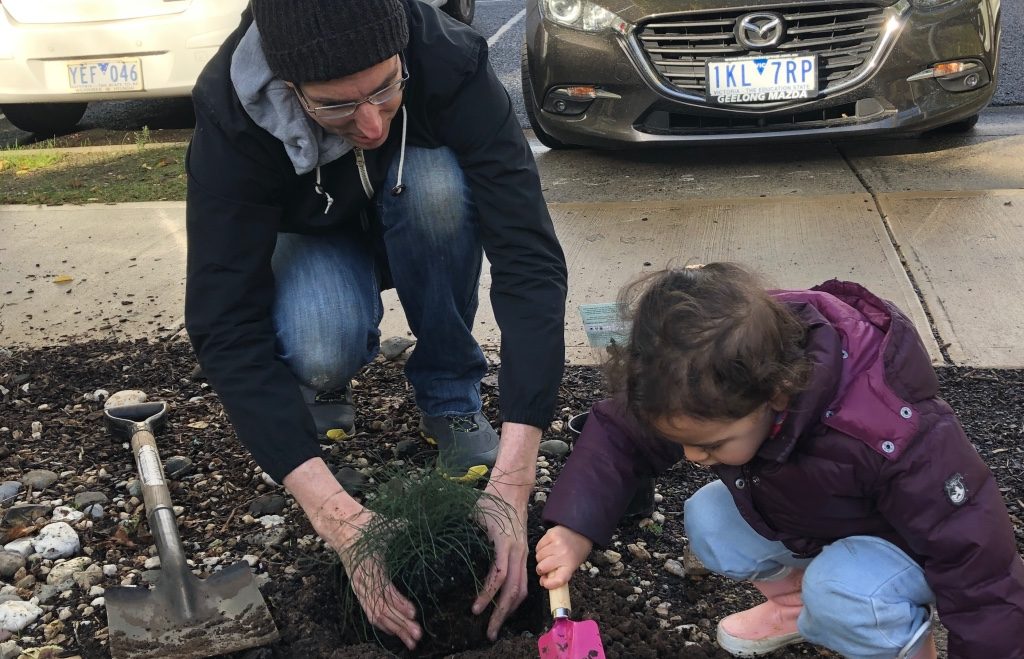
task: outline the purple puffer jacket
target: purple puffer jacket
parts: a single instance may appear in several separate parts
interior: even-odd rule
[[[938,383],[928,355],[912,323],[893,305],[878,298],[857,284],[831,281],[808,291],[778,291],[775,296],[792,307],[809,329],[808,354],[816,364],[808,389],[793,400],[780,433],[763,444],[754,460],[740,467],[720,465],[713,469],[730,490],[743,517],[761,536],[782,542],[798,556],[814,556],[833,541],[853,535],[879,536],[902,548],[922,566],[936,598],[941,621],[948,627],[950,658],[1024,659],[1024,562],[1017,553],[1008,513],[994,478],[966,436],[952,409],[936,396]],[[609,400],[596,403],[580,438],[552,491],[544,511],[544,521],[574,529],[600,545],[608,543],[639,479],[659,473],[684,458],[680,446],[644,433],[618,402]]]

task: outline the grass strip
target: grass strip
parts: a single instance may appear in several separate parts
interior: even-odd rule
[[[184,200],[186,189],[184,166],[185,147],[181,145],[165,146],[153,145],[134,149],[111,152],[62,150],[38,152],[27,149],[0,150],[0,204],[40,204],[47,205]]]

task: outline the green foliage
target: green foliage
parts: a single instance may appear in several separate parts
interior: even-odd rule
[[[394,472],[366,506],[376,514],[351,549],[350,565],[358,565],[375,557],[380,557],[392,581],[416,606],[420,612],[447,609],[445,601],[438,594],[459,583],[472,584],[478,591],[493,557],[493,548],[477,519],[479,515],[493,515],[500,525],[516,525],[515,512],[502,501],[472,487],[452,480],[436,469],[415,473]],[[490,498],[494,505],[485,506],[489,512],[483,512],[476,505],[484,497]],[[358,606],[350,590],[346,590],[349,596],[348,608]],[[387,584],[381,582],[373,587],[381,592]]]
[[[652,523],[642,528],[647,532],[653,535],[658,536],[662,535],[664,530],[662,525],[657,523]]]

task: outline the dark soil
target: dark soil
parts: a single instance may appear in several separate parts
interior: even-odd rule
[[[285,511],[287,534],[267,547],[252,537],[261,528],[248,514],[250,505],[263,494],[285,492],[267,484],[235,437],[217,399],[204,382],[192,379],[195,362],[188,344],[180,341],[166,343],[98,341],[44,349],[0,350],[0,437],[0,480],[17,480],[31,468],[66,472],[43,496],[68,500],[77,492],[100,490],[113,500],[106,515],[79,536],[97,563],[118,563],[122,574],[104,579],[102,587],[116,586],[128,571],[141,572],[152,541],[136,507],[114,505],[130,498],[124,487],[135,471],[129,450],[102,430],[102,404],[82,397],[98,390],[141,389],[173,406],[167,429],[158,437],[163,459],[180,454],[193,460],[195,470],[171,482],[172,500],[186,511],[178,519],[187,554],[204,570],[203,560],[220,557],[228,564],[246,554],[258,556],[256,572],[270,576],[262,588],[282,636],[272,647],[235,654],[235,659],[266,659],[282,657],[385,657],[393,655],[374,641],[357,643],[364,631],[356,621],[345,622],[345,602],[336,557],[314,538],[312,529],[289,497]],[[603,566],[595,576],[582,573],[572,580],[574,617],[598,622],[608,657],[728,657],[713,641],[715,621],[759,600],[751,587],[716,576],[679,578],[663,571],[664,559],[682,556],[686,545],[681,520],[683,500],[709,480],[707,472],[679,464],[658,480],[664,525],[641,528],[636,519],[623,521],[612,547],[621,553],[625,571],[616,578]],[[968,433],[995,474],[1012,515],[1019,549],[1024,550],[1024,372],[943,368],[940,373],[944,396],[961,415]],[[373,478],[379,466],[395,464],[398,441],[416,438],[417,412],[399,364],[379,361],[366,368],[354,386],[359,434],[325,450],[331,466],[367,469]],[[531,575],[531,594],[492,646],[481,638],[486,616],[475,619],[469,613],[472,588],[453,593],[445,614],[468,649],[450,657],[536,657],[537,638],[549,625],[545,596]],[[73,608],[74,616],[48,641],[64,651],[58,656],[107,657],[104,609],[75,608],[92,598],[78,588],[56,606]],[[559,420],[563,422],[601,396],[601,378],[594,368],[569,367],[560,390]],[[775,658],[835,656],[806,644],[776,653]],[[23,647],[43,646],[43,619],[16,638]],[[418,454],[403,457],[405,469],[428,465],[434,455],[421,444]],[[484,387],[486,413],[497,423],[496,390]],[[529,532],[533,542],[543,530],[537,521],[542,503],[532,505]],[[625,546],[642,541],[654,559],[636,560]],[[0,541],[25,532],[24,527],[0,527]],[[544,437],[571,440],[557,425]],[[561,461],[549,459],[550,478],[556,479]],[[32,439],[32,422],[42,423],[41,439]],[[669,603],[668,617],[654,612],[658,603]],[[117,512],[134,511],[131,519],[118,521]],[[378,483],[371,479],[365,494],[371,497]],[[432,650],[441,655],[448,639]],[[394,643],[386,644],[391,651],[402,654]]]

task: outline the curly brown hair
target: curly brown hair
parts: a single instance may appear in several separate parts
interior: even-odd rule
[[[629,408],[643,424],[678,414],[709,420],[730,420],[745,417],[777,395],[795,395],[806,385],[812,366],[805,354],[806,328],[789,308],[771,297],[758,277],[732,262],[667,269],[647,275],[624,288],[618,301],[632,323],[628,345],[611,347],[607,369],[612,392],[624,396]]]

